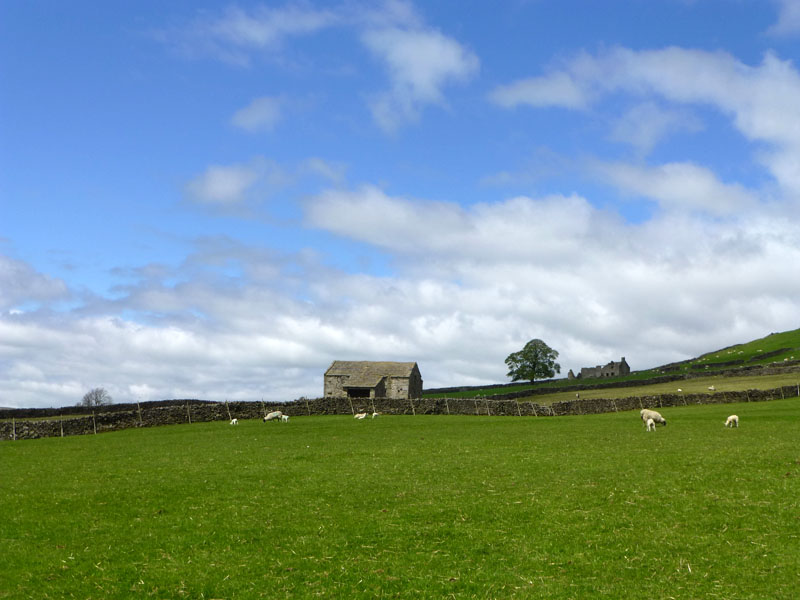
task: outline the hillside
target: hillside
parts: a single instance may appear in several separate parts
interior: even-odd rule
[[[487,396],[520,392],[528,390],[540,394],[547,391],[557,392],[564,388],[572,390],[588,389],[600,387],[609,388],[619,385],[630,385],[636,382],[663,382],[694,375],[712,375],[719,372],[778,363],[788,363],[800,360],[800,329],[779,333],[772,333],[762,338],[705,353],[695,358],[640,371],[634,371],[628,376],[571,380],[564,378],[549,380],[533,384],[522,382],[484,386],[470,386],[425,390],[424,397],[468,397]]]

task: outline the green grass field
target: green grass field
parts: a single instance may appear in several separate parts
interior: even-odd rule
[[[800,399],[782,401],[663,409],[669,426],[646,434],[636,412],[556,418],[400,416],[358,421],[345,417],[305,417],[280,425],[246,420],[235,427],[219,422],[126,431],[89,436],[0,443],[0,598],[633,598],[797,598],[800,573]],[[723,420],[734,411],[741,417],[740,429],[724,429]]]

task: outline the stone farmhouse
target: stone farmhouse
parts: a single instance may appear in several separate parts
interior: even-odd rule
[[[324,397],[415,399],[422,397],[423,381],[416,362],[334,361],[324,374]]]
[[[585,378],[608,377],[622,376],[630,374],[631,370],[625,358],[626,357],[622,357],[620,362],[611,361],[604,366],[588,367],[582,368],[577,378]],[[571,369],[568,376],[569,380],[575,377]]]

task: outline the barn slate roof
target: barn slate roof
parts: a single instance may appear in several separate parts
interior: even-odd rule
[[[325,376],[349,376],[343,387],[376,387],[384,377],[410,377],[413,370],[417,363],[411,362],[367,361],[334,361],[325,372]]]

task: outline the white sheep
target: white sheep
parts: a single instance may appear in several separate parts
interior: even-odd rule
[[[648,419],[652,419],[655,423],[659,423],[665,426],[668,424],[661,414],[655,411],[647,409],[643,409],[640,411],[640,415],[644,424],[647,424]]]
[[[646,427],[648,432],[653,431],[655,431],[655,422],[653,418],[649,418],[646,422]]]
[[[238,419],[236,418],[232,418],[230,422],[230,425],[238,425]]]
[[[380,415],[381,414],[377,412],[373,412],[372,415],[372,419],[373,419]]]
[[[738,428],[739,419],[737,415],[731,415],[726,419],[725,423],[725,427],[732,427],[730,428],[736,427]]]
[[[712,385],[708,387],[708,390],[714,392],[715,390],[715,386]]]
[[[281,421],[285,423],[289,421],[289,415],[287,415],[283,414],[282,416],[281,414]]]
[[[280,411],[273,411],[268,414],[263,418],[263,422],[266,422],[276,420],[280,420],[283,415],[284,414]]]
[[[366,411],[362,413],[358,413],[354,415],[354,418],[357,419],[364,419],[367,415]]]

